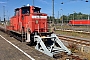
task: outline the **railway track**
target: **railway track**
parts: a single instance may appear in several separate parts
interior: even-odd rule
[[[60,29],[56,29],[57,31],[61,30],[60,31],[68,32],[72,32],[85,34],[90,34],[89,30],[88,32],[86,31],[77,30],[71,29],[62,29],[64,30]]]
[[[62,35],[58,35],[59,39],[63,40],[64,41],[72,42],[77,44],[86,46],[90,46],[90,40],[79,38],[68,36]]]
[[[74,42],[74,43],[83,45],[90,46],[90,40],[80,38],[68,36],[62,35],[58,35],[58,36],[61,40],[66,41]],[[4,27],[0,25],[0,30],[5,32],[5,28]]]

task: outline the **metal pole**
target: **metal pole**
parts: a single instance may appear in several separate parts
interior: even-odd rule
[[[73,11],[74,12],[73,15],[73,21],[75,19],[74,14],[77,12]]]
[[[74,26],[74,12],[73,14],[73,24]],[[73,25],[72,28],[74,31],[74,27]]]
[[[59,22],[59,10],[58,13],[58,18],[57,25]]]
[[[75,20],[74,15],[75,11],[72,12],[74,12],[73,15],[73,24],[72,29],[74,32],[74,18]]]
[[[5,6],[3,6],[3,11],[4,21],[5,23]]]
[[[63,24],[63,9],[61,9],[62,13],[62,26]]]
[[[62,17],[61,26],[61,30],[63,30],[63,26],[62,28],[63,24],[63,11],[64,10],[60,9],[62,11],[62,15],[61,19]]]
[[[5,6],[3,6],[3,11],[4,21],[5,31],[6,33],[6,25],[5,14]]]
[[[53,23],[54,25],[54,0],[52,0],[52,11]]]
[[[69,14],[68,12],[67,21],[67,26],[68,24]]]
[[[34,5],[34,0],[33,1],[33,7]]]
[[[9,11],[7,9],[7,22],[9,25]]]
[[[88,21],[87,28],[87,32],[89,32],[89,13],[88,15]]]
[[[62,26],[64,22],[63,19],[63,9],[62,11]]]
[[[54,32],[54,0],[52,0],[52,20],[51,31]]]
[[[73,14],[73,21],[74,19],[74,12]]]

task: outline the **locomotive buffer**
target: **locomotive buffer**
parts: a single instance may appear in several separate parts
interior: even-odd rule
[[[48,56],[55,57],[55,55],[60,54],[62,52],[64,52],[68,54],[69,56],[71,53],[72,52],[68,50],[68,49],[61,41],[53,32],[52,34],[50,34],[46,36],[40,37],[39,35],[35,35],[34,38],[34,42],[38,42],[37,43],[35,47],[35,49],[37,49],[39,51],[44,53],[48,55]]]

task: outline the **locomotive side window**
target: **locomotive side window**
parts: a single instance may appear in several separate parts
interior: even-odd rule
[[[30,14],[30,7],[22,7],[22,14]]]
[[[34,9],[34,13],[40,13],[40,9],[42,8],[34,7],[33,11]]]

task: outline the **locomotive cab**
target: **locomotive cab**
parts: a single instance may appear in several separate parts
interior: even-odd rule
[[[39,33],[45,32],[43,33],[47,32],[47,14],[43,13],[40,12],[41,8],[33,6],[24,6],[20,8],[16,8],[15,11],[15,13],[13,17],[10,18],[10,26],[6,29],[8,29],[13,32],[23,34],[25,34],[23,35],[28,34],[26,36],[27,38],[26,39],[30,41],[30,38],[29,37],[36,32]]]
[[[21,13],[22,17],[21,15],[22,21],[22,26],[24,29],[25,32],[25,29],[29,29],[31,32],[32,33],[36,31],[39,33],[40,32],[48,32],[46,31],[47,29],[47,14],[42,13],[40,12],[41,8],[32,6],[26,6],[21,8],[22,14]]]

